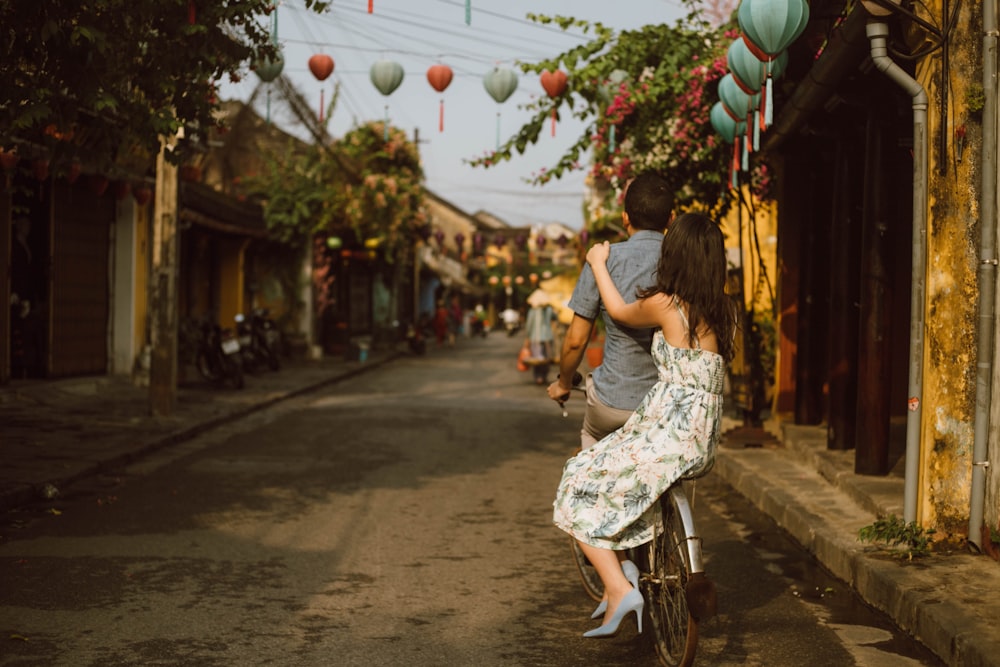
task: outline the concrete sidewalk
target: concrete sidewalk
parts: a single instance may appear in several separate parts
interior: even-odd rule
[[[394,359],[399,351],[373,351],[365,362],[330,358],[314,361],[285,361],[280,371],[247,374],[245,388],[237,390],[204,382],[189,368],[188,380],[180,385],[175,413],[168,417],[155,418],[149,414],[149,390],[119,377],[86,377],[51,381],[26,379],[0,387],[0,510],[7,510],[45,498],[47,494],[72,485],[77,480],[119,467],[148,453],[191,438],[200,433],[290,397],[346,379]]]
[[[767,429],[774,437],[744,439],[733,421],[725,422],[727,432],[714,471],[764,511],[838,577],[851,585],[869,604],[883,611],[950,665],[966,667],[1000,666],[1000,565],[986,557],[961,552],[941,553],[907,563],[857,539],[859,529],[890,513],[902,517],[903,479],[897,476],[867,477],[853,474],[853,452],[826,451],[824,428],[768,423]],[[75,481],[96,475],[290,397],[331,384],[391,361],[400,353],[374,350],[366,362],[329,359],[286,363],[280,371],[248,376],[245,390],[221,388],[198,382],[181,385],[176,413],[167,419],[148,416],[148,391],[121,379],[103,377],[53,381],[22,381],[0,388],[0,508],[7,511],[45,499],[45,493],[71,486]]]

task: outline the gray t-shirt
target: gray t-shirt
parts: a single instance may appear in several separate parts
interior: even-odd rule
[[[573,312],[585,318],[595,320],[599,314],[605,322],[606,332],[603,363],[593,372],[593,385],[599,400],[607,406],[624,410],[634,410],[658,379],[658,374],[650,352],[653,329],[636,329],[617,325],[607,313],[602,303],[590,265],[585,264],[568,305]],[[635,301],[637,289],[653,286],[663,238],[663,233],[649,230],[638,230],[625,242],[611,244],[607,266],[612,279],[627,304]]]

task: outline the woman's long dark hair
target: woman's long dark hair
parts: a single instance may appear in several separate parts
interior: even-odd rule
[[[734,302],[726,292],[727,261],[723,234],[718,224],[701,213],[683,213],[671,223],[661,246],[661,254],[658,264],[655,285],[639,292],[641,298],[660,293],[676,296],[688,305],[689,335],[690,346],[694,347],[698,328],[706,326],[714,332],[718,340],[719,352],[728,363],[734,356],[734,337],[736,325],[736,314]]]

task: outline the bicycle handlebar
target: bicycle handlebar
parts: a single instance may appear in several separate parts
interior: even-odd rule
[[[571,390],[566,392],[557,402],[562,410],[562,417],[568,417],[568,412],[565,408],[565,402],[570,396],[572,390],[575,389],[583,391],[579,386],[583,382],[583,377],[579,372],[575,372],[572,379],[572,385]]]

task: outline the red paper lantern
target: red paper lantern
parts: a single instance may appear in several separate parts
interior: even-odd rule
[[[561,70],[550,71],[546,70],[541,74],[540,78],[541,84],[550,98],[557,98],[564,94],[568,85],[567,75]],[[556,105],[554,105],[552,111],[551,133],[554,137],[556,133]]]
[[[453,77],[453,71],[447,65],[437,64],[429,68],[426,75],[429,83],[438,93],[443,93],[450,84]],[[439,132],[443,132],[444,106],[443,97],[439,105]]]
[[[311,57],[308,62],[308,67],[317,80],[323,81],[329,77],[334,70],[335,66],[334,60],[329,55],[323,54],[316,54]]]
[[[134,198],[139,205],[144,205],[148,204],[152,197],[152,189],[146,185],[141,185],[132,189],[132,194]]]
[[[316,54],[311,57],[308,62],[309,69],[316,78],[321,82],[328,78],[334,70],[335,66],[334,60],[329,56],[325,54]],[[321,87],[321,95],[318,118],[321,123],[323,122],[325,105],[325,92]]]
[[[561,70],[543,71],[540,77],[541,83],[547,94],[553,98],[561,96],[566,90],[568,85],[567,75]]]
[[[443,92],[450,84],[454,74],[449,66],[441,64],[437,64],[430,67],[427,72],[427,78],[431,86],[438,92]]]
[[[15,149],[7,150],[0,148],[0,165],[4,170],[9,171],[13,170],[16,166],[19,160],[19,157]]]

